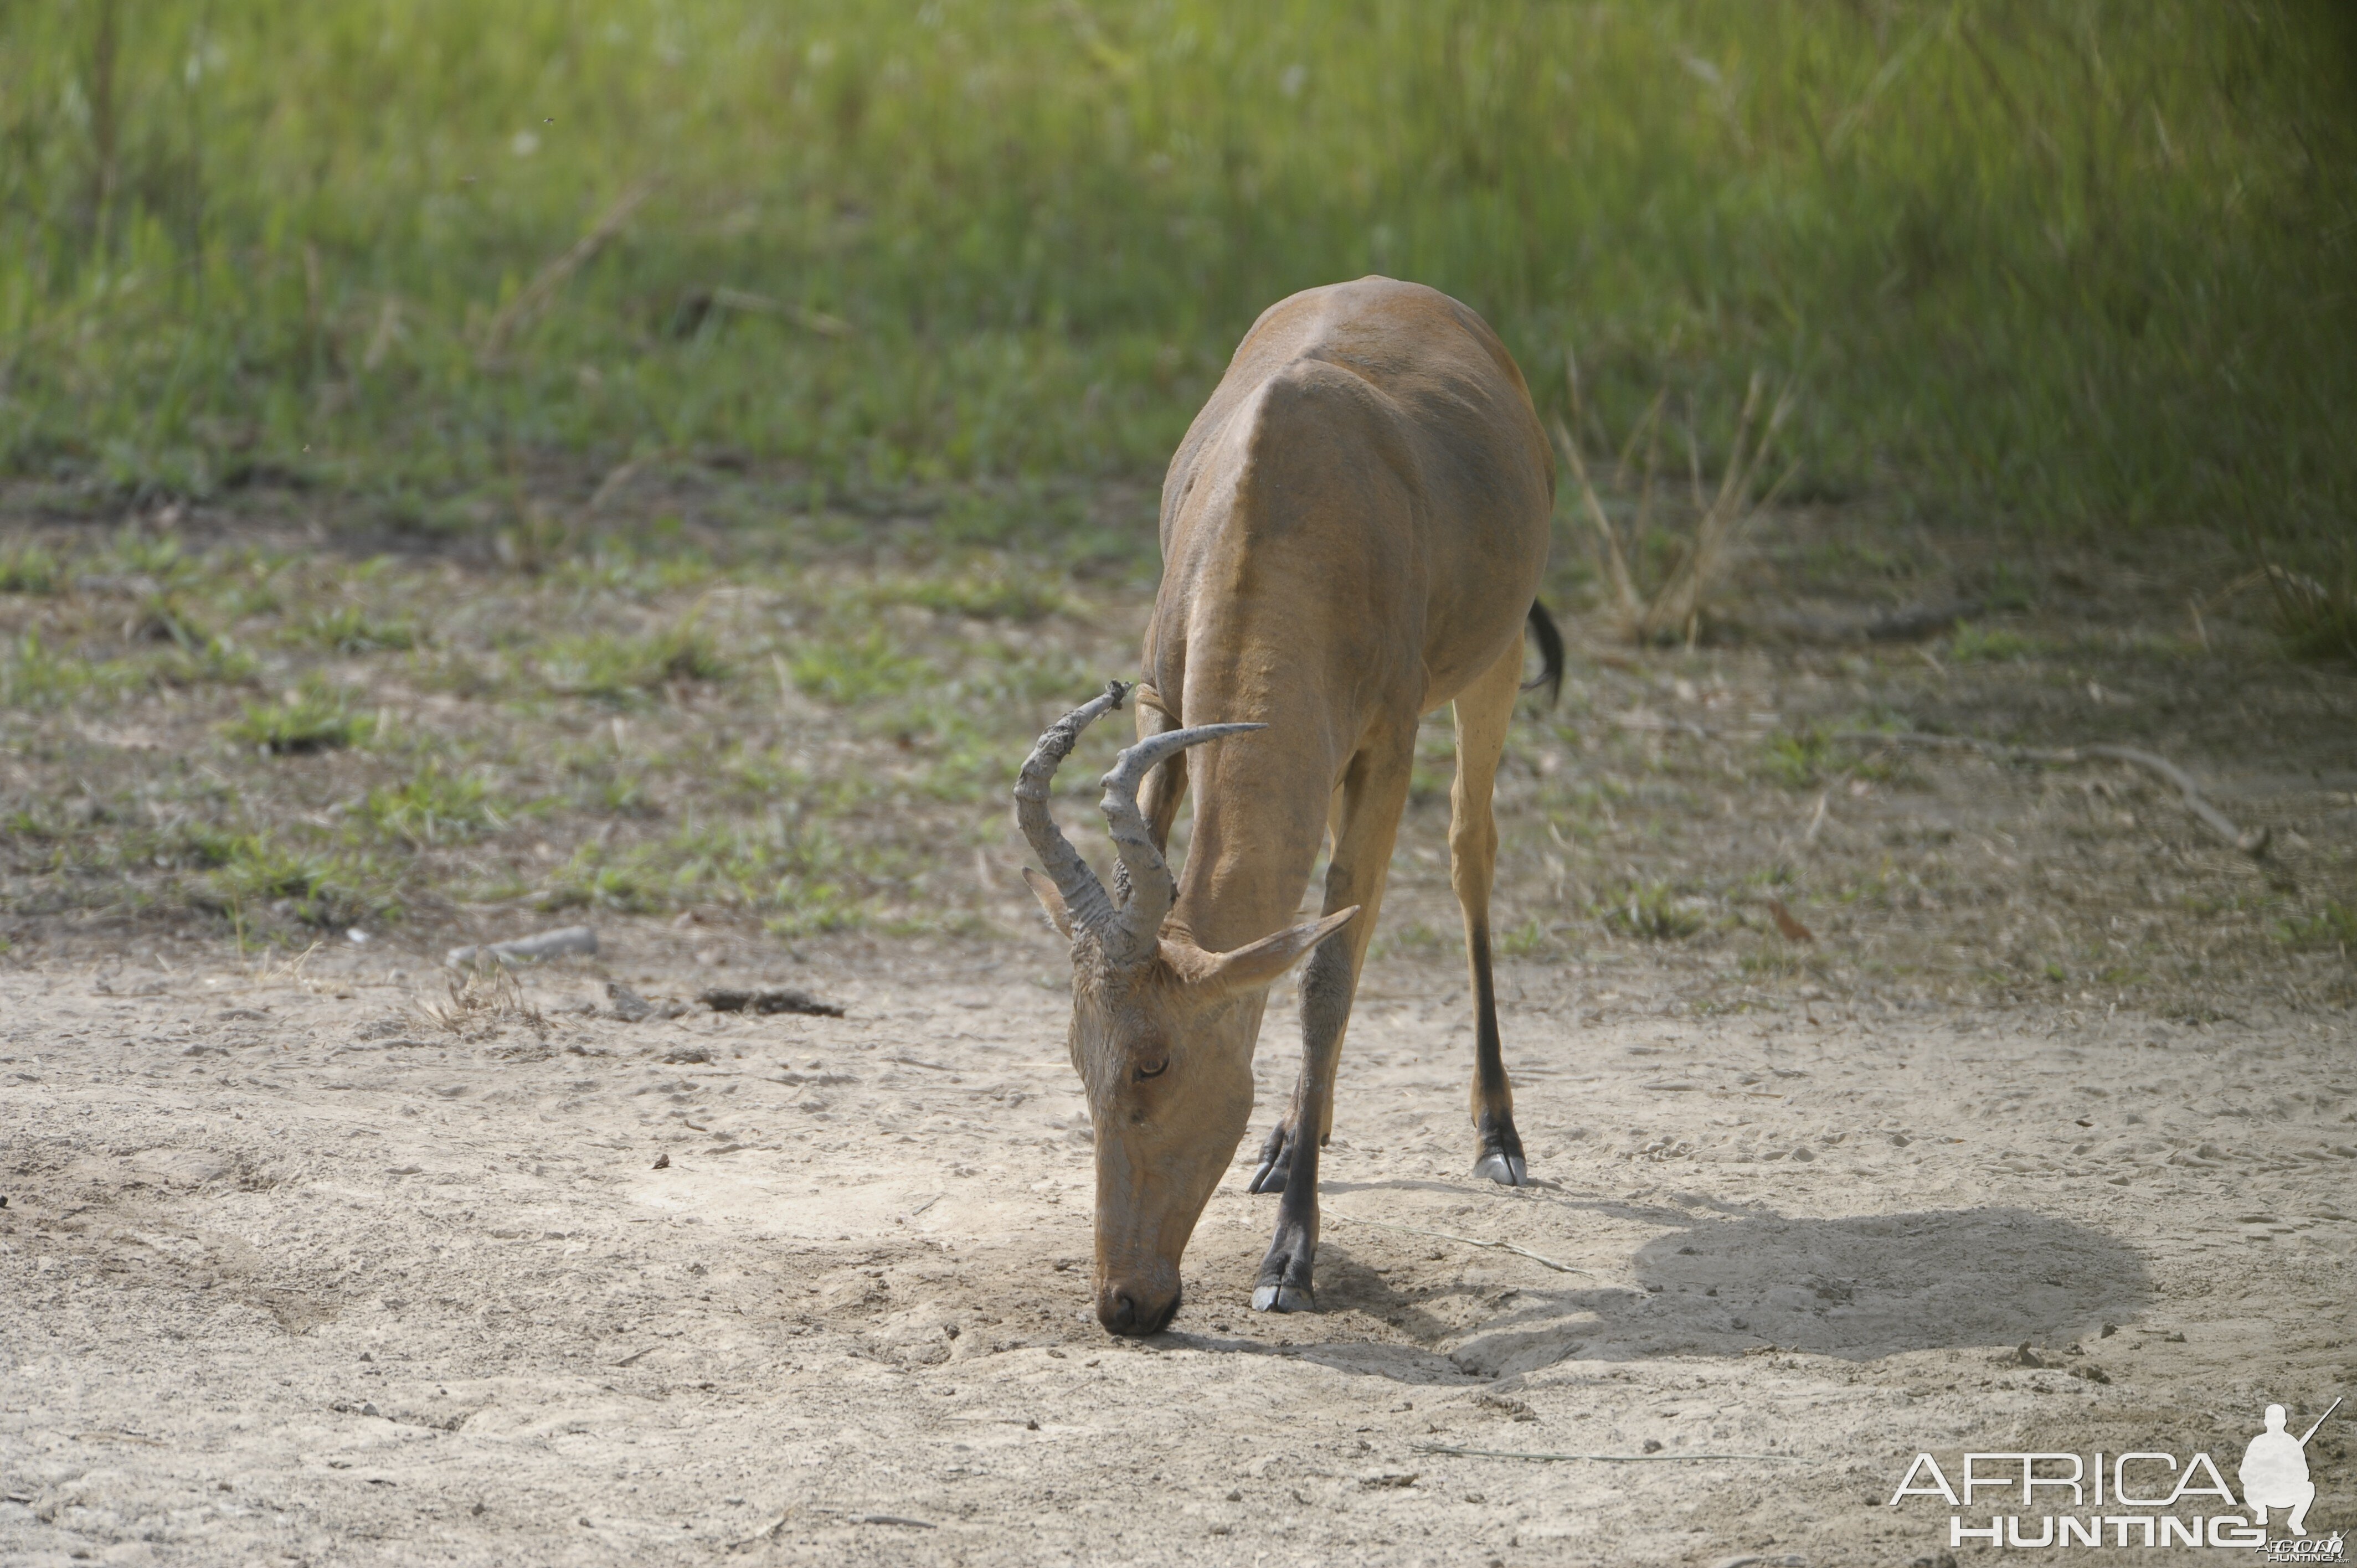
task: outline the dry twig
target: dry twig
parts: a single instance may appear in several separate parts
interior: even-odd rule
[[[659,175],[640,181],[619,198],[570,249],[548,262],[522,290],[498,313],[486,330],[478,357],[479,364],[488,368],[497,363],[515,332],[545,306],[570,276],[596,256],[619,233],[640,207],[655,193],[662,181]]]

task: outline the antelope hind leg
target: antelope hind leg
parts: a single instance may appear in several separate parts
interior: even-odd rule
[[[1527,1185],[1526,1159],[1513,1122],[1511,1083],[1503,1065],[1492,971],[1489,908],[1498,843],[1491,794],[1521,679],[1524,643],[1519,635],[1502,660],[1454,701],[1458,769],[1452,789],[1451,876],[1464,918],[1470,983],[1476,1004],[1476,1058],[1470,1097],[1479,1148],[1473,1174],[1512,1187]]]

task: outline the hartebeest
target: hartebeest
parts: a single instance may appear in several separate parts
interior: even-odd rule
[[[1181,1252],[1247,1127],[1254,1094],[1251,1066],[1268,983],[1313,951],[1300,987],[1304,1062],[1288,1108],[1269,1134],[1250,1190],[1280,1193],[1276,1228],[1252,1300],[1257,1310],[1311,1308],[1319,1147],[1330,1134],[1335,1068],[1409,787],[1420,715],[1453,702],[1458,758],[1450,833],[1453,886],[1463,913],[1477,1027],[1471,1100],[1480,1175],[1513,1186],[1527,1180],[1496,1023],[1488,912],[1496,848],[1491,787],[1523,677],[1526,621],[1539,640],[1550,685],[1561,681],[1562,646],[1535,596],[1548,553],[1555,463],[1516,364],[1478,314],[1431,288],[1375,277],[1296,294],[1263,313],[1187,435],[1166,475],[1159,523],[1164,569],[1135,689],[1138,739],[1103,778],[1103,807],[1120,863],[1110,895],[1049,818],[1049,780],[1087,725],[1125,700],[1121,682],[1062,719],[1039,740],[1016,787],[1017,820],[1049,874],[1025,875],[1072,950],[1073,1010],[1069,1044],[1095,1124],[1095,1310],[1112,1332],[1145,1336],[1163,1329],[1178,1307]],[[1288,927],[1327,834],[1332,842],[1320,920]],[[1189,784],[1196,790],[1191,848],[1178,881],[1162,855]]]

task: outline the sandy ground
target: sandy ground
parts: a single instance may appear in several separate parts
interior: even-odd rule
[[[1175,1329],[1142,1345],[1110,1340],[1088,1314],[1090,1135],[1062,1043],[1061,958],[1051,943],[737,951],[724,975],[799,984],[848,1004],[848,1017],[597,1016],[608,977],[682,999],[710,979],[664,928],[618,926],[601,960],[526,977],[538,1024],[510,1010],[434,1023],[445,980],[409,958],[349,950],[259,975],[222,945],[173,966],[23,964],[0,977],[0,1556],[9,1564],[307,1563],[1937,1563],[1947,1544],[1944,1504],[1884,1505],[1918,1450],[2210,1450],[2229,1468],[2271,1400],[2304,1423],[2357,1384],[2351,1266],[2357,1254],[2357,1070],[2347,1010],[2265,1006],[2194,1025],[2096,1008],[1982,1009],[1803,997],[1712,1017],[1661,1005],[1641,974],[1509,962],[1501,982],[1520,1119],[1542,1187],[1513,1193],[1469,1180],[1464,987],[1453,965],[1397,954],[1371,969],[1342,1076],[1316,1316],[1257,1316],[1244,1308],[1274,1209],[1232,1173],[1198,1230]],[[2357,1467],[2339,1416],[2311,1443],[2316,1532],[2356,1524]],[[1281,994],[1260,1058],[1265,1109],[1294,1067]],[[1645,1456],[1554,1463],[1430,1449]]]

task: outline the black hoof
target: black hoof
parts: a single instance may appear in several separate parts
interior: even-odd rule
[[[1524,1154],[1510,1115],[1485,1113],[1477,1121],[1480,1148],[1472,1174],[1504,1186],[1519,1187],[1529,1185]]]
[[[1254,1311],[1308,1312],[1316,1310],[1313,1283],[1314,1245],[1300,1228],[1281,1221],[1276,1238],[1262,1264],[1251,1304]]]
[[[1473,1167],[1473,1176],[1485,1177],[1503,1186],[1521,1187],[1528,1185],[1526,1163],[1521,1155],[1509,1155],[1500,1151],[1485,1151]]]
[[[1293,1144],[1290,1131],[1282,1122],[1273,1127],[1265,1143],[1260,1163],[1247,1187],[1250,1194],[1282,1193],[1289,1178]]]

